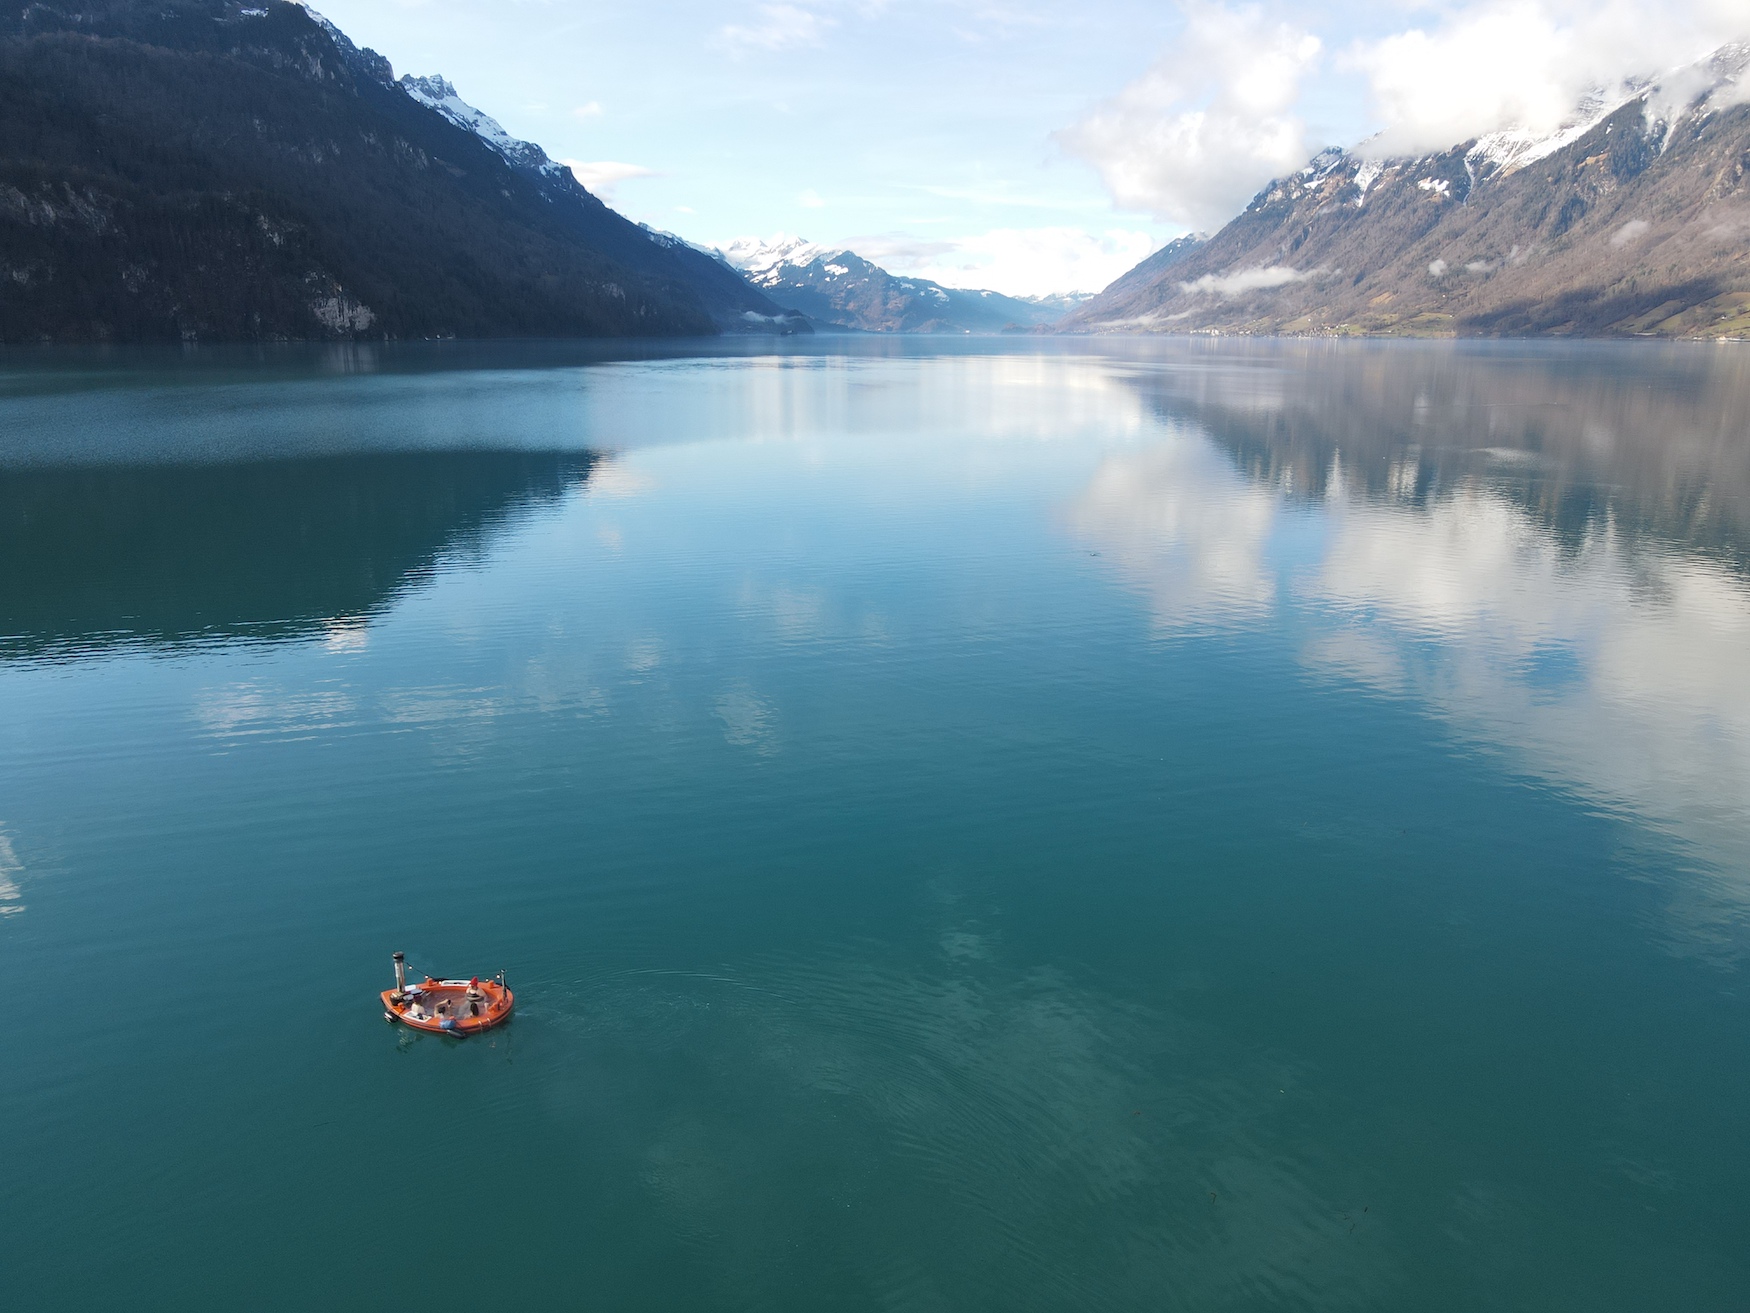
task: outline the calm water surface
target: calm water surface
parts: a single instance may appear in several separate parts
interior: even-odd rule
[[[0,359],[0,966],[0,1286],[9,1309],[1727,1310],[1750,1295],[1750,354],[1743,348],[818,343],[671,357],[560,348]],[[398,947],[421,972],[509,972],[519,1012],[493,1035],[455,1042],[386,1025],[376,1001]]]

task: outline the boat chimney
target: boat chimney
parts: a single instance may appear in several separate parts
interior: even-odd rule
[[[404,952],[396,951],[393,955],[394,968],[397,993],[403,992],[405,988]]]

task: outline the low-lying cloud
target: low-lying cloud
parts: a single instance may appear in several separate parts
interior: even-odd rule
[[[573,159],[562,159],[557,162],[568,167],[579,184],[606,203],[613,203],[615,191],[619,184],[632,179],[658,176],[656,171],[640,165],[617,161],[584,161]]]
[[[1614,247],[1622,247],[1636,241],[1649,230],[1650,224],[1644,220],[1634,219],[1623,224],[1611,237],[1610,244]]]
[[[1191,294],[1210,294],[1224,298],[1231,298],[1255,291],[1271,289],[1306,280],[1316,276],[1318,271],[1300,271],[1280,265],[1251,268],[1223,275],[1206,274],[1197,279],[1179,284],[1182,291]]]

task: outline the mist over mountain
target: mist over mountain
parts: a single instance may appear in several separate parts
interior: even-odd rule
[[[806,327],[714,259],[615,214],[535,145],[514,140],[440,78],[396,78],[389,64],[300,5],[278,0],[83,0],[77,5],[30,4],[0,21],[0,341],[110,341],[703,334],[730,329],[792,332]]]
[[[1054,323],[1086,298],[1078,296],[1013,297],[991,291],[948,288],[926,279],[895,275],[847,249],[810,243],[799,237],[783,235],[767,240],[739,239],[713,252],[776,302],[804,314],[816,327],[873,332],[928,333],[983,333],[1028,331]]]
[[[1731,45],[1701,63],[1615,97],[1587,100],[1556,133],[1498,132],[1416,158],[1371,158],[1366,149],[1324,151],[1299,172],[1268,184],[1238,217],[1205,242],[1187,238],[1156,253],[1065,319],[1069,331],[1429,335],[1626,335],[1708,337],[1750,335],[1750,104],[1742,103],[1750,46]]]

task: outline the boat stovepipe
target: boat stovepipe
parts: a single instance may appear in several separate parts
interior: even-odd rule
[[[427,976],[421,984],[406,984],[404,953],[394,952],[395,989],[381,993],[386,1018],[420,1030],[453,1034],[470,1034],[492,1027],[509,1018],[514,1002],[513,993],[506,987],[502,970],[495,979],[448,980]]]

